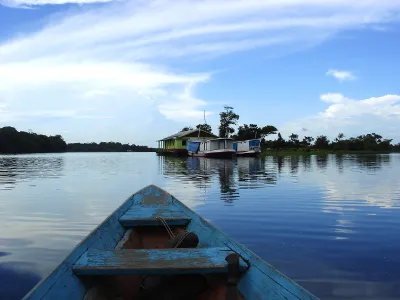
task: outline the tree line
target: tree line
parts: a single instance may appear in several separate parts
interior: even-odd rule
[[[315,138],[311,136],[304,136],[303,139],[299,139],[299,135],[295,133],[290,134],[287,139],[283,138],[276,127],[272,125],[268,125],[261,127],[255,124],[246,124],[240,125],[237,129],[237,133],[233,126],[237,124],[240,117],[233,111],[233,107],[225,106],[224,111],[220,113],[220,124],[218,128],[219,137],[230,137],[236,140],[261,139],[264,148],[277,150],[284,149],[318,149],[340,151],[400,151],[400,143],[396,144],[392,144],[392,139],[387,139],[376,133],[371,133],[364,135],[360,135],[356,137],[345,138],[344,134],[340,133],[331,142],[326,135],[320,135]],[[211,126],[207,124],[199,124],[195,127],[212,133]],[[277,134],[276,140],[266,140],[267,136]]]
[[[12,127],[4,127],[0,129],[0,153],[6,154],[27,153],[73,152],[125,152],[129,151],[136,152],[152,152],[156,150],[145,146],[123,144],[116,142],[86,143],[73,143],[67,144],[61,135],[50,136],[22,131],[18,131]]]

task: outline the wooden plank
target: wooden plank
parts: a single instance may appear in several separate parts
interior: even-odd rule
[[[148,193],[149,189],[161,195],[162,191],[153,185],[142,189],[130,197],[103,222],[96,228],[80,243],[76,247],[52,273],[37,284],[23,299],[26,300],[49,300],[56,299],[60,300],[69,299],[83,299],[86,290],[84,286],[77,276],[72,271],[72,266],[79,258],[83,254],[88,250],[93,248],[100,249],[113,249],[121,239],[124,232],[124,228],[119,222],[119,218],[136,202],[140,202],[144,193]]]
[[[223,273],[227,272],[227,264],[225,257],[233,252],[229,248],[223,247],[218,248],[195,248],[173,249],[114,250],[102,251],[96,250],[88,251],[74,264],[73,269],[74,273],[78,275],[113,275],[128,274],[132,275],[177,274],[194,274],[217,273]],[[240,267],[242,272],[247,269],[247,264],[242,260],[240,260]]]
[[[172,206],[170,207],[152,207],[134,206],[123,215],[120,219],[121,224],[126,227],[133,226],[163,226],[160,220],[156,219],[156,216],[159,216],[165,219],[168,225],[173,226],[184,226],[188,224],[191,220],[182,211]]]

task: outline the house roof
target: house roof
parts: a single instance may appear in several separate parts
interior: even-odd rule
[[[159,141],[162,141],[179,138],[182,137],[195,133],[197,133],[199,130],[200,129],[191,129],[193,130],[182,131],[164,138]],[[211,138],[212,137],[218,137],[210,132],[204,131],[205,130],[200,130],[203,133],[209,134]]]

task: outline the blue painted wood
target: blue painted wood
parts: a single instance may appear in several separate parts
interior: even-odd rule
[[[123,216],[141,217],[148,216],[150,212],[157,210],[167,215],[175,217],[180,213],[187,219],[191,220],[187,229],[196,233],[199,237],[201,247],[226,247],[240,255],[249,266],[239,281],[239,290],[248,300],[257,299],[317,299],[315,296],[279,272],[250,251],[211,225],[171,195],[155,186],[151,185],[141,190],[132,196],[80,243],[58,268],[54,270],[51,274],[34,288],[24,299],[55,299],[59,300],[70,299],[82,299],[85,293],[85,288],[71,268],[78,260],[84,260],[92,251],[107,250],[112,253],[124,234],[124,228],[120,222]],[[131,258],[125,261],[120,258],[119,263],[123,267],[132,262]],[[168,259],[163,256],[166,264],[178,261],[177,257]],[[155,255],[150,255],[150,260],[156,261]],[[93,255],[98,258],[98,253]],[[215,259],[211,256],[210,260]]]
[[[227,273],[227,267],[226,256],[233,253],[228,247],[221,247],[219,248],[209,248],[171,249],[113,250],[104,251],[98,250],[87,251],[73,266],[74,273],[78,275],[119,275],[123,274],[138,275],[150,275],[161,274],[165,275],[184,274],[196,274]],[[243,260],[240,260],[240,267],[241,271],[245,271],[248,266]]]
[[[72,271],[72,266],[79,258],[85,252],[90,249],[113,249],[121,238],[123,234],[124,230],[123,226],[119,223],[119,218],[136,202],[140,201],[143,193],[155,186],[149,186],[139,191],[134,195],[129,198],[120,207],[95,229],[80,243],[76,247],[54,271],[47,277],[38,283],[23,299],[36,300],[42,299],[45,300],[59,299],[57,300],[70,299],[82,299],[85,292],[85,288],[77,276]]]
[[[125,213],[120,219],[121,224],[126,227],[133,226],[163,226],[160,220],[156,219],[156,215],[164,218],[168,225],[173,226],[183,226],[188,224],[190,220],[182,211],[175,207],[167,206],[145,206],[147,207],[139,206],[134,206]]]

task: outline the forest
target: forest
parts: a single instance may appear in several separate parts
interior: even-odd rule
[[[126,152],[130,151],[135,152],[152,152],[156,150],[145,146],[140,146],[132,144],[123,144],[116,142],[86,143],[73,143],[67,144],[61,135],[49,136],[29,132],[19,131],[12,127],[4,127],[0,129],[0,153],[5,154],[34,153],[74,152]]]

